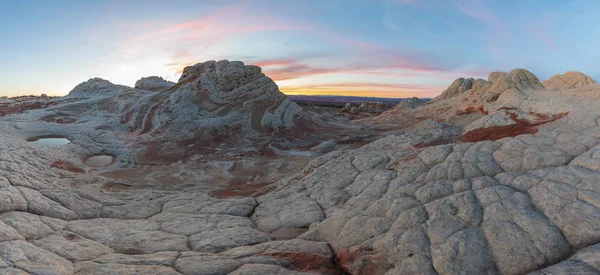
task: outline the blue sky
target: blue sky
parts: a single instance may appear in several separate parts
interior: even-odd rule
[[[506,71],[520,67],[527,68],[542,79],[570,70],[579,70],[600,80],[600,19],[600,2],[584,0],[509,0],[497,1],[475,0],[314,0],[294,1],[290,0],[122,1],[0,1],[0,63],[0,95],[41,94],[64,95],[77,84],[92,77],[101,77],[119,84],[132,85],[142,76],[157,75],[175,81],[184,66],[207,60],[231,59],[258,65],[277,82],[281,90],[290,94],[337,94],[394,97],[416,96],[429,97],[439,94],[457,77],[486,77],[492,71]]]

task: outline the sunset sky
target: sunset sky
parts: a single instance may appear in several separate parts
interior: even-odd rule
[[[0,1],[0,95],[42,94],[65,95],[77,84],[93,77],[100,77],[115,83],[131,86],[142,76],[157,75],[176,82],[183,67],[207,60],[230,59],[261,66],[266,74],[275,80],[283,92],[290,94],[327,94],[390,97],[432,97],[441,93],[456,77],[486,77],[492,71],[506,71],[519,67],[527,68],[543,80],[571,69],[580,71],[600,80],[600,0],[504,0],[500,1],[468,0],[301,0],[109,1],[25,0],[20,1]]]

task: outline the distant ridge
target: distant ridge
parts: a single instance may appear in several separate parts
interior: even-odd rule
[[[406,98],[390,98],[370,97],[348,96],[322,95],[288,95],[288,98],[295,102],[300,104],[305,103],[325,103],[333,105],[339,105],[342,107],[347,103],[355,105],[359,105],[365,101],[379,101],[384,103],[390,106],[394,106]],[[432,98],[420,98],[428,101]]]

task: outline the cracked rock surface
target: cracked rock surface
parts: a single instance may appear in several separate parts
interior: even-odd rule
[[[97,78],[80,85],[67,98],[29,98],[0,103],[0,237],[0,274],[527,274],[600,274],[600,116],[594,83],[547,87],[530,72],[520,69],[505,73],[492,73],[488,79],[458,79],[440,97],[425,105],[391,109],[376,117],[351,121],[306,112],[285,97],[259,68],[238,62],[212,61],[189,66],[174,87],[152,77],[139,83],[145,90],[115,85]],[[26,141],[61,136],[69,139],[71,143],[53,148]],[[95,155],[107,155],[113,160],[105,166],[94,166],[84,161]],[[220,123],[235,122],[239,128],[231,132],[218,133]],[[325,127],[337,131],[317,132]]]

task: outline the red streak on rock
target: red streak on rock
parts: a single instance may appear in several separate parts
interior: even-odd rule
[[[372,250],[357,246],[344,249],[337,253],[338,266],[340,267],[345,274],[384,274],[394,266],[387,264],[386,255],[379,253],[374,254]]]
[[[0,117],[2,117],[11,114],[20,113],[29,110],[39,109],[53,104],[44,103],[40,102],[30,102],[26,103],[18,103],[0,104]]]
[[[282,259],[290,262],[287,268],[302,272],[312,272],[326,274],[343,274],[337,269],[332,257],[330,258],[319,255],[307,253],[279,252],[277,253],[266,253],[261,255]]]
[[[218,198],[241,197],[246,197],[251,196],[258,193],[263,193],[258,191],[260,191],[271,183],[275,182],[275,180],[270,181],[270,182],[248,183],[246,179],[242,178],[238,178],[233,180],[228,183],[226,188],[212,192],[213,196]]]
[[[145,147],[143,150],[141,150],[137,157],[138,163],[143,164],[162,165],[167,164],[174,163],[184,159],[185,153],[181,148],[171,148],[167,146],[169,144],[164,144],[159,141],[150,141],[139,144]]]
[[[55,123],[62,124],[70,124],[75,122],[76,121],[75,119],[67,118],[65,119],[59,119],[55,120]]]
[[[73,165],[61,160],[59,160],[52,163],[51,166],[52,167],[68,171],[76,173],[84,173],[86,172],[83,168]]]
[[[408,161],[414,159],[418,156],[420,152],[415,152],[417,153],[414,153],[407,155],[403,157],[402,157],[401,161]]]
[[[487,115],[489,112],[485,110],[484,110],[483,106],[480,106],[476,108],[472,106],[464,110],[458,110],[456,111],[456,115],[464,115],[471,114],[477,112],[479,112],[485,115]]]
[[[524,134],[534,134],[538,132],[538,126],[546,123],[554,121],[568,115],[568,111],[564,113],[561,113],[550,116],[536,113],[532,113],[535,117],[534,121],[530,121],[522,119],[519,119],[517,113],[510,113],[509,118],[515,122],[514,124],[501,126],[495,126],[477,129],[472,130],[466,133],[461,137],[461,141],[468,142],[475,142],[485,140],[496,140],[508,137],[513,137]]]
[[[152,121],[155,113],[159,106],[158,104],[153,106],[152,106],[145,118],[142,131],[138,134],[141,135],[147,133],[151,130],[152,130],[153,126]]]
[[[131,110],[127,112],[127,113],[122,116],[120,122],[123,124],[128,123],[131,119],[134,112],[134,109],[131,109]]]
[[[42,117],[39,120],[43,122],[52,123],[64,124],[68,124],[76,122],[76,119],[68,117],[64,117],[60,115],[50,115]]]

